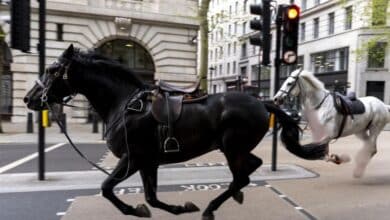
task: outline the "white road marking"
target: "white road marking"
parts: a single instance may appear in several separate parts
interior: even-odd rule
[[[299,210],[303,210],[303,208],[301,207],[295,207],[295,209]]]
[[[59,216],[63,216],[67,213],[65,212],[57,212],[56,215]]]
[[[76,200],[73,198],[69,199],[66,200],[66,201],[71,203],[72,202]]]
[[[5,172],[16,167],[21,165],[22,164],[32,160],[38,157],[38,152],[37,152],[23,158],[13,162],[9,164],[2,167],[0,167],[0,174]],[[45,152],[49,152],[58,148],[65,145],[67,143],[60,143],[49,147],[45,149]]]

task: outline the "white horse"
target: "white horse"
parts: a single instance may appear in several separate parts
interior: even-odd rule
[[[333,94],[326,90],[323,83],[319,80],[310,72],[298,69],[292,72],[282,85],[280,89],[274,97],[275,103],[282,104],[284,99],[288,96],[292,96],[299,97],[302,107],[304,116],[308,122],[312,132],[312,137],[314,142],[328,143],[332,140],[354,134],[363,141],[363,146],[359,151],[355,158],[356,162],[356,166],[353,172],[354,177],[359,178],[363,175],[365,169],[369,161],[377,153],[377,137],[387,123],[390,122],[390,106],[385,104],[376,97],[365,97],[357,98],[364,104],[365,112],[351,116],[345,116],[339,113],[335,107]],[[334,154],[328,154],[324,159],[338,164],[347,162],[351,159],[346,155],[339,156]]]

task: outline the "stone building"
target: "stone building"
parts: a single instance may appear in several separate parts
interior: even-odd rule
[[[143,79],[152,83],[158,80],[164,80],[179,84],[187,84],[196,80],[197,58],[197,46],[195,40],[197,36],[199,23],[197,18],[198,0],[56,0],[47,0],[47,21],[46,44],[47,64],[54,62],[59,55],[72,43],[77,47],[84,49],[94,49],[117,60],[133,69]],[[27,91],[33,84],[38,75],[38,54],[36,48],[38,41],[38,1],[31,0],[31,53],[24,53],[15,50],[11,50],[12,63],[9,63],[10,69],[4,82],[3,90],[7,90],[5,99],[12,100],[10,108],[3,114],[8,115],[13,122],[25,121],[27,110],[22,100]],[[5,41],[9,45],[9,6],[4,0],[0,8],[1,26],[5,34]],[[85,121],[89,114],[86,110],[67,109],[68,121]],[[77,97],[73,104],[88,107],[87,101],[82,97]]]
[[[390,31],[390,19],[388,15],[390,10],[388,0],[349,0],[345,1],[337,0],[294,0],[295,4],[301,7],[301,12],[299,32],[298,64],[307,70],[314,72],[325,84],[329,89],[333,89],[336,81],[343,86],[348,83],[351,91],[355,91],[358,96],[375,95],[387,103],[390,103],[390,55],[388,38]],[[250,45],[248,38],[255,33],[249,28],[250,20],[255,17],[249,13],[250,4],[259,4],[262,0],[212,0],[209,18],[211,30],[209,37],[210,41],[209,55],[210,59],[209,72],[210,83],[209,92],[222,92],[239,87],[257,87],[258,81],[259,48]],[[274,93],[274,70],[272,63],[270,68],[262,68],[260,80],[260,95],[271,98]],[[281,83],[294,67],[281,67]],[[374,40],[376,45],[368,49],[365,45],[370,40]],[[291,0],[277,0],[277,4],[290,4]],[[275,40],[273,40],[271,60],[273,61],[275,50]],[[380,16],[380,22],[372,24],[374,16]],[[374,59],[375,54],[384,54],[380,59]],[[383,4],[377,8],[373,4]],[[382,36],[387,33],[387,38]]]

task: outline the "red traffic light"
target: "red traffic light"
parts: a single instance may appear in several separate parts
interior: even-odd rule
[[[287,9],[287,18],[291,20],[297,19],[299,17],[300,13],[300,8],[296,5],[290,5]]]

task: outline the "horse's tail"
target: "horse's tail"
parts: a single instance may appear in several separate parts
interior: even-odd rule
[[[281,136],[281,140],[289,152],[301,158],[309,160],[314,160],[323,159],[328,152],[328,143],[324,144],[314,144],[300,145],[299,140],[301,130],[296,121],[294,120],[283,111],[279,107],[274,104],[268,103],[264,103],[265,107],[269,112],[274,113],[282,127]]]

